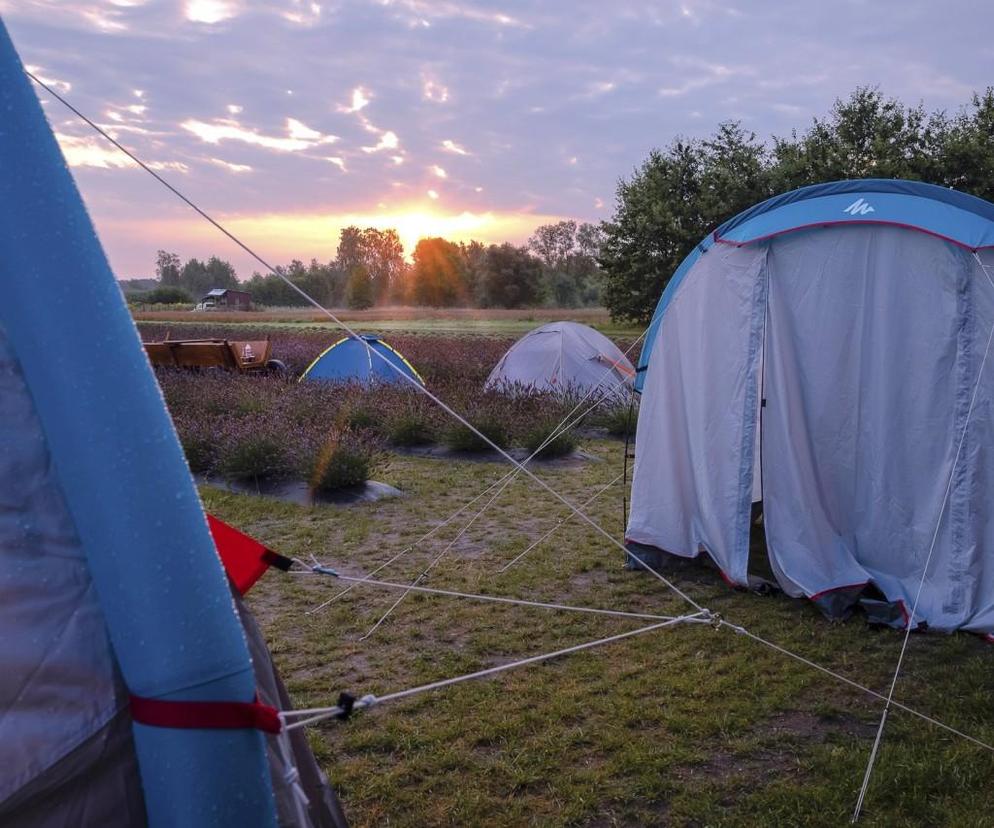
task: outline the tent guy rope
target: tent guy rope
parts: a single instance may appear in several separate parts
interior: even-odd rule
[[[470,521],[471,524],[492,505],[500,495],[518,476],[518,469],[512,469],[418,539],[369,573],[370,577],[379,573],[416,548],[493,490],[499,489],[491,499]],[[561,434],[578,424],[606,399],[625,383],[623,379],[617,382],[594,403],[570,422],[570,419],[590,396],[590,390],[550,433],[533,453],[523,461],[523,465],[527,465],[546,447]],[[308,611],[307,615],[317,613],[352,590],[354,586],[350,586]],[[626,357],[645,336],[647,329],[633,341],[625,352]],[[609,367],[604,376],[612,371]]]
[[[386,702],[409,697],[444,687],[501,673],[509,670],[597,647],[682,623],[711,624],[710,620],[703,617],[701,613],[681,616],[611,636],[590,641],[551,652],[526,658],[467,674],[380,696],[366,695],[352,706],[351,710],[367,708]],[[346,711],[340,706],[306,709],[280,712],[280,716],[288,731],[329,718],[339,716]],[[298,721],[290,722],[300,716]]]
[[[664,576],[643,561],[579,508],[501,448],[432,392],[404,374],[392,362],[366,346],[369,350],[453,418],[468,429],[542,489],[550,494],[612,545],[619,549],[640,568],[644,569],[698,611],[692,618],[706,615],[710,624],[716,617]],[[95,131],[128,157],[271,273],[277,276],[306,301],[351,336],[359,338],[351,327],[305,292],[135,155],[35,75],[26,71],[28,77],[76,115]],[[398,698],[502,671],[516,666],[550,658],[667,626],[676,622],[668,621],[628,633],[489,670],[428,685],[375,699],[372,703]],[[829,675],[833,672],[726,621],[718,618],[719,626],[728,626],[736,632],[747,636]],[[991,746],[941,723],[933,722],[993,752]],[[314,716],[319,720],[337,713],[329,712]],[[312,720],[296,722],[292,727],[302,726]],[[854,682],[836,675],[848,684],[858,687]],[[891,699],[890,706],[900,706]]]

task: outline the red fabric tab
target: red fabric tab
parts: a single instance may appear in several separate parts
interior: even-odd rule
[[[219,555],[226,571],[240,593],[244,595],[266,571],[271,562],[270,556],[276,555],[259,542],[222,521],[212,515],[207,514],[208,524]]]
[[[250,702],[172,701],[139,697],[132,695],[130,699],[131,713],[134,721],[150,726],[186,729],[256,729],[273,734],[281,732],[281,724],[277,710],[258,701]]]

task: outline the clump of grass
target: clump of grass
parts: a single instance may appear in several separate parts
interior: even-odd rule
[[[550,421],[533,428],[527,432],[524,438],[524,444],[530,455],[534,454],[537,459],[549,459],[565,456],[573,452],[577,447],[579,441],[571,428],[560,432],[551,440],[547,444],[543,445],[556,427],[557,423]]]
[[[630,411],[630,403],[616,403],[605,407],[592,418],[595,424],[605,428],[611,436],[621,437],[634,436],[638,417],[638,408],[637,403],[634,409]]]
[[[216,438],[202,430],[194,427],[183,429],[177,424],[181,443],[191,472],[195,474],[209,474],[218,462],[219,448]]]
[[[419,411],[405,412],[390,419],[386,425],[386,437],[391,444],[397,446],[416,446],[429,444],[434,442],[435,434],[433,426],[429,418]]]
[[[372,441],[348,430],[330,434],[329,439],[312,456],[308,477],[312,491],[325,493],[363,484],[371,477],[381,458],[378,448]]]
[[[452,451],[475,452],[482,452],[489,451],[493,447],[460,422],[447,429],[444,436],[445,443]],[[500,421],[489,416],[479,418],[469,418],[475,428],[500,448],[505,448],[509,443],[509,436],[506,426]]]
[[[345,420],[346,424],[350,429],[359,430],[374,430],[377,424],[377,419],[374,414],[370,409],[363,406],[358,406],[351,409],[346,415]]]
[[[287,438],[258,422],[251,422],[234,429],[222,442],[217,469],[225,479],[237,482],[270,482],[285,479],[294,473],[294,460],[287,446]]]

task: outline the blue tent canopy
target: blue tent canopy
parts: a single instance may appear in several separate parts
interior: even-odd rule
[[[703,253],[716,244],[743,245],[758,243],[789,232],[859,224],[889,225],[915,230],[938,237],[972,251],[994,246],[994,205],[971,195],[930,184],[903,180],[866,179],[833,182],[809,186],[770,198],[740,213],[723,224],[701,241],[674,272],[655,310],[641,354],[635,386],[637,391],[642,392],[649,358],[660,320],[686,274]]]
[[[398,352],[375,335],[362,334],[356,337],[350,335],[338,341],[325,350],[314,360],[301,377],[301,381],[319,380],[334,382],[368,382],[407,383],[405,376],[424,386],[423,379],[408,361]]]

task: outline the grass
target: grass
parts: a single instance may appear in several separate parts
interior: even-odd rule
[[[880,711],[879,701],[728,630],[682,626],[416,697],[310,729],[311,742],[355,826],[493,825],[835,826],[848,823]],[[640,622],[412,594],[366,642],[359,639],[400,594],[362,585],[314,616],[307,611],[342,587],[327,578],[271,572],[249,596],[297,707],[335,704],[339,691],[382,694],[631,629]],[[518,480],[467,530],[427,579],[430,586],[661,614],[685,612],[686,606],[652,576],[622,570],[622,553],[575,519],[501,576],[495,571],[562,518],[565,509],[528,481]],[[504,474],[502,464],[392,455],[377,477],[404,490],[407,497],[348,507],[305,507],[203,488],[207,508],[286,554],[316,557],[350,574],[366,573],[406,547]],[[989,825],[989,786],[994,774],[992,755],[896,710],[890,718],[862,825]],[[681,588],[724,617],[872,688],[885,689],[901,644],[900,633],[873,631],[857,620],[830,624],[808,603],[731,591],[709,572],[686,567],[673,575]],[[994,687],[990,680],[993,649],[976,637],[913,636],[896,697],[986,741],[994,741]],[[619,442],[590,439],[582,447],[603,460],[565,467],[537,466],[537,474],[576,503],[615,477],[622,461]],[[415,578],[465,524],[457,520],[383,572],[382,577],[404,582]],[[621,529],[620,489],[616,487],[588,506],[587,512],[617,537]]]
[[[366,332],[386,333],[508,335],[517,337],[536,327],[552,321],[571,320],[592,326],[609,336],[632,337],[641,333],[642,327],[613,322],[604,308],[438,309],[401,307],[397,308],[376,308],[366,311],[335,310],[335,315],[352,327]],[[184,325],[209,325],[213,328],[224,329],[243,325],[287,331],[324,331],[340,334],[342,329],[320,312],[306,309],[278,309],[270,311],[219,313],[197,313],[170,311],[134,312],[134,318],[143,325],[155,325],[173,332],[172,339],[182,338]]]

